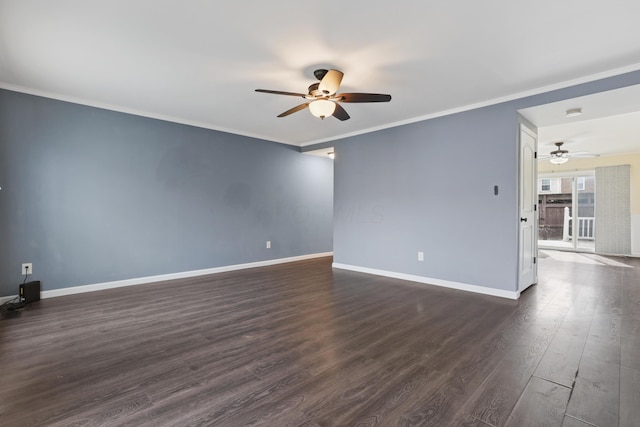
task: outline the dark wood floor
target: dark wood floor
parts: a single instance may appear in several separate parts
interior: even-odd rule
[[[640,259],[611,258],[554,252],[541,252],[540,283],[526,291],[518,302],[333,269],[329,258],[162,283],[41,300],[17,316],[0,321],[0,424],[8,426],[172,426],[205,425],[334,426],[419,425],[442,426],[638,426],[640,415]]]

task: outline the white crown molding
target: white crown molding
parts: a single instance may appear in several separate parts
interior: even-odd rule
[[[4,89],[12,91],[77,104],[143,117],[196,127],[206,129],[228,133],[287,145],[300,146],[289,141],[280,140],[260,135],[212,125],[204,123],[167,115],[158,114],[126,107],[119,106],[97,101],[91,101],[86,99],[58,94],[51,92],[14,85],[4,82],[0,82],[0,89]]]
[[[441,117],[515,100],[573,86],[620,75],[631,72],[640,70],[640,62],[630,65],[586,76],[528,90],[497,98],[416,117],[356,131],[300,143],[273,138],[265,135],[254,134],[175,117],[158,114],[140,110],[93,101],[15,85],[0,81],[0,89],[4,89],[68,102],[160,120],[239,135],[299,147],[305,147],[313,145],[342,139]]]
[[[537,95],[548,92],[595,81],[631,72],[640,70],[640,63],[636,63],[628,66],[602,72],[533,89],[516,93],[502,97],[437,112],[412,118],[365,129],[332,137],[315,140],[299,144],[303,147],[337,140],[391,128],[428,120],[485,107]]]

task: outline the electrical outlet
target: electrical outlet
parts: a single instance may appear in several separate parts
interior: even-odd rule
[[[420,251],[418,253],[418,261],[424,261],[424,252]]]
[[[271,248],[271,241],[266,241],[266,248],[269,249]]]
[[[32,263],[23,263],[22,266],[22,275],[28,275],[33,274],[33,270]]]

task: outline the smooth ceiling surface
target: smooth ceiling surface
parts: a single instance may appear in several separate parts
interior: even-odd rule
[[[563,148],[573,152],[586,152],[603,156],[640,153],[640,84],[623,88],[524,109],[518,111],[538,128],[538,152],[542,155],[547,155],[556,148],[555,142],[564,142]],[[582,114],[577,117],[566,117],[566,110],[581,108]]]
[[[558,148],[553,143],[562,141],[564,143],[562,148],[567,150],[571,153],[584,152],[604,156],[636,153],[640,153],[640,111],[630,113],[578,122],[539,128],[538,133],[539,139],[538,152],[543,156]]]
[[[386,127],[523,94],[640,68],[640,2],[636,0],[528,1],[487,0],[480,2],[428,1],[333,1],[311,2],[295,0],[241,1],[112,0],[108,1],[56,0],[0,0],[0,87],[292,144],[305,145]],[[305,100],[297,98],[256,93],[255,88],[302,92],[314,81],[313,69],[334,67],[345,72],[341,91],[390,93],[393,97],[391,103],[344,104],[352,119],[341,122],[332,117],[322,121],[303,111],[282,119],[275,116]]]

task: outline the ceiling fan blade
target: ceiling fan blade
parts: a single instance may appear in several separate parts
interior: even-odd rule
[[[584,152],[577,152],[575,153],[569,153],[569,157],[572,158],[593,158],[598,157],[601,155],[592,153]]]
[[[339,87],[343,77],[343,73],[337,70],[332,69],[328,71],[322,79],[319,84],[319,90],[325,95],[331,95],[335,94]]]
[[[343,107],[336,103],[336,106],[334,111],[333,116],[342,121],[348,120],[350,117],[349,115]]]
[[[309,103],[304,103],[290,109],[284,112],[277,116],[278,117],[284,117],[304,109],[308,107],[309,105]]]
[[[340,98],[338,100],[342,102],[362,103],[369,102],[389,102],[391,99],[391,95],[385,94],[361,93],[344,93],[336,95],[336,98]]]
[[[302,97],[304,98],[308,95],[298,93],[279,91],[271,90],[259,89],[254,90],[257,92],[265,93],[282,95],[293,96]]]

